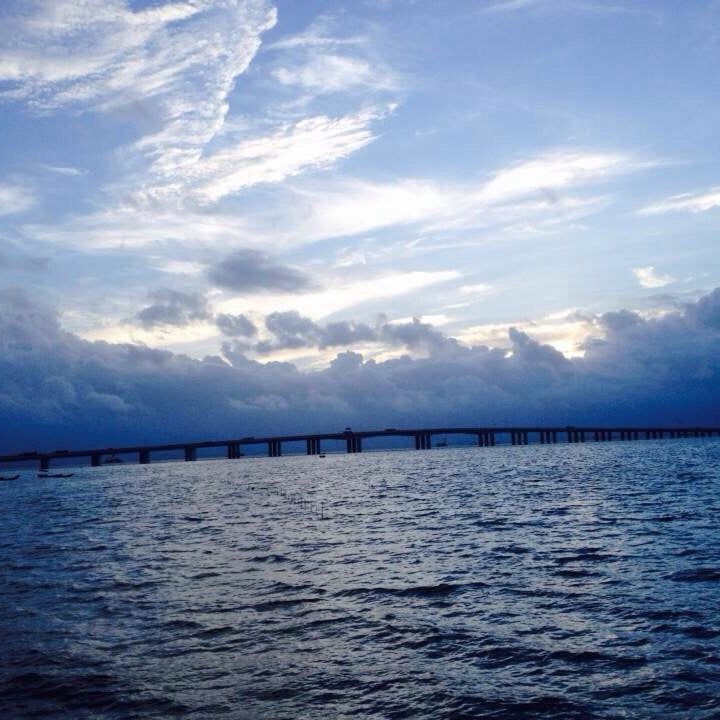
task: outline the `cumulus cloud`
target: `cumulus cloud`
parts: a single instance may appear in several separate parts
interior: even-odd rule
[[[210,318],[209,308],[206,299],[200,293],[188,293],[167,288],[163,288],[150,293],[150,298],[154,302],[137,313],[136,320],[146,329],[151,329],[160,326],[185,326],[195,321],[206,320]]]
[[[269,256],[256,250],[245,248],[236,251],[208,268],[207,275],[210,282],[218,287],[240,293],[249,293],[273,291],[292,292],[307,290],[313,287],[311,280],[299,270],[282,264]]]
[[[257,334],[257,328],[252,321],[242,314],[236,315],[222,313],[217,315],[215,319],[217,327],[223,335],[230,337],[251,337]]]
[[[385,315],[379,315],[374,326],[359,322],[344,320],[321,324],[301,315],[296,311],[272,312],[266,317],[265,325],[272,338],[260,341],[252,349],[259,354],[267,354],[281,350],[307,348],[323,350],[335,347],[347,347],[358,344],[364,345],[375,344],[396,348],[401,346],[408,349],[432,352],[455,340],[446,337],[429,323],[423,323],[418,317],[409,322],[389,323]]]
[[[642,267],[634,268],[633,271],[640,285],[644,288],[659,288],[674,282],[675,278],[668,274],[664,274],[657,272],[653,266]]]
[[[358,352],[341,352],[327,369],[305,374],[289,363],[252,361],[229,342],[224,362],[215,356],[200,360],[140,346],[88,342],[62,330],[57,315],[17,290],[0,292],[0,414],[4,421],[3,450],[9,452],[37,448],[177,440],[200,437],[231,437],[269,432],[320,431],[346,427],[535,423],[720,424],[717,400],[720,390],[720,289],[677,311],[647,320],[634,312],[608,313],[596,319],[596,337],[588,341],[584,358],[568,358],[518,330],[508,332],[510,352],[481,345],[466,347],[449,340],[423,358],[404,357],[383,361],[364,360]],[[320,340],[323,328],[287,314],[270,323],[281,337]],[[432,336],[431,328],[412,328]]]

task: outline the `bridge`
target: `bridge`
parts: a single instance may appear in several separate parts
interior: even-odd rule
[[[452,427],[372,430],[354,431],[350,428],[337,432],[258,437],[248,436],[233,439],[149,445],[140,445],[45,452],[34,451],[15,454],[0,455],[0,463],[38,462],[40,470],[48,470],[53,459],[88,458],[93,468],[111,462],[119,455],[135,455],[140,464],[151,463],[151,453],[180,451],[185,461],[197,460],[197,450],[205,448],[224,448],[228,459],[238,459],[245,456],[241,448],[248,446],[266,446],[268,457],[281,457],[283,444],[304,442],[307,455],[321,455],[323,441],[341,441],[349,454],[363,452],[363,441],[371,438],[386,437],[410,438],[416,450],[426,450],[439,446],[437,441],[433,446],[433,437],[443,436],[440,445],[445,445],[447,437],[454,435],[470,436],[474,444],[481,447],[490,447],[500,444],[516,445],[623,441],[720,436],[720,427],[579,427],[573,426],[555,427],[522,426],[518,427]]]

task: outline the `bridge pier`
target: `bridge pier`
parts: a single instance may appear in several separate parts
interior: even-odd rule
[[[101,456],[98,454],[92,454],[91,457],[91,465],[92,467],[96,467],[100,466],[101,462]]]
[[[50,466],[50,462],[48,457],[42,456],[40,458],[40,465],[39,467],[40,471],[46,471],[48,470]]]
[[[239,459],[242,455],[239,443],[228,443],[227,448],[227,459]]]
[[[477,434],[478,442],[478,446],[484,447],[488,447],[496,445],[495,433],[490,431],[483,431]]]
[[[281,444],[281,440],[269,440],[268,443],[268,457],[280,457],[282,453]]]
[[[195,447],[191,446],[186,446],[184,449],[184,453],[185,461],[195,461],[197,458],[197,451]]]
[[[349,435],[346,439],[346,445],[347,453],[358,453],[362,452],[362,438],[358,436],[353,435]]]
[[[150,454],[149,450],[144,449],[139,451],[139,463],[142,464],[149,464],[150,462]]]
[[[321,454],[321,444],[320,438],[308,438],[306,441],[306,451],[307,455],[316,455]]]
[[[419,433],[415,435],[415,448],[418,450],[424,450],[432,448],[431,439],[431,433]]]

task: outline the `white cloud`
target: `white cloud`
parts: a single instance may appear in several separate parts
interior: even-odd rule
[[[486,182],[454,184],[419,178],[403,178],[390,182],[376,182],[333,176],[313,177],[285,185],[251,213],[230,210],[206,212],[201,205],[169,201],[174,191],[180,197],[189,192],[208,202],[237,192],[242,186],[285,179],[310,168],[322,168],[367,144],[374,137],[369,124],[382,115],[380,110],[369,110],[340,119],[316,118],[288,127],[282,132],[247,141],[204,159],[174,185],[147,185],[143,192],[132,195],[127,205],[69,220],[64,226],[26,226],[25,232],[39,240],[89,248],[162,246],[170,254],[175,246],[214,248],[233,246],[282,249],[329,238],[353,236],[386,228],[416,225],[424,233],[442,235],[441,250],[449,245],[448,234],[493,226],[506,236],[555,233],[578,218],[595,213],[608,199],[573,195],[569,192],[605,179],[608,174],[636,171],[638,164],[620,155],[566,153],[547,155],[501,170]]]
[[[688,193],[677,195],[647,206],[637,211],[642,215],[648,215],[661,214],[676,211],[685,211],[693,213],[699,213],[707,211],[720,206],[720,187],[713,187],[702,193],[696,194]]]
[[[507,332],[509,325],[519,330],[527,333],[540,342],[553,347],[567,357],[581,357],[584,353],[583,344],[589,334],[596,330],[590,318],[583,318],[570,310],[550,314],[537,321],[523,319],[511,322],[481,324],[469,327],[455,334],[456,338],[470,346],[482,344],[492,347],[506,348],[510,345]]]
[[[459,288],[460,292],[467,294],[478,295],[488,295],[494,293],[495,289],[492,285],[484,283],[478,283],[480,284],[463,285]]]
[[[653,266],[633,268],[633,272],[640,285],[644,288],[657,288],[665,286],[675,281],[675,278],[670,275],[658,273]]]
[[[35,197],[27,188],[19,185],[0,183],[0,215],[7,215],[21,212],[30,208],[35,204]]]
[[[200,161],[192,168],[189,178],[199,180],[193,194],[202,200],[212,202],[245,188],[264,182],[278,182],[308,169],[331,166],[338,159],[346,157],[374,140],[369,124],[380,116],[376,113],[369,111],[340,118],[321,116],[304,119],[291,126],[279,129],[268,136],[248,140],[214,154]]]
[[[228,109],[228,97],[238,75],[245,71],[260,45],[260,35],[275,24],[275,11],[263,0],[238,0],[177,2],[134,12],[124,0],[37,0],[23,13],[4,17],[3,58],[0,68],[0,80],[11,84],[4,96],[26,101],[38,108],[51,111],[63,108],[108,110],[133,103],[144,106],[162,128],[133,145],[134,149],[150,160],[154,172],[168,178],[181,168],[198,160],[205,145],[219,132]]]
[[[498,203],[525,196],[540,193],[544,195],[548,203],[553,203],[559,200],[557,192],[566,188],[599,181],[612,176],[629,172],[640,164],[625,155],[614,153],[588,152],[556,152],[542,155],[536,158],[502,170],[483,186],[477,197],[478,200],[491,203]]]
[[[363,59],[332,54],[314,55],[307,63],[299,66],[292,65],[277,67],[272,74],[283,85],[297,85],[313,91],[324,93],[336,92],[359,87],[369,87],[375,89],[392,89],[395,83],[389,72],[380,70]]]
[[[250,300],[245,298],[235,298],[215,304],[220,312],[236,314],[250,310],[264,314],[276,311],[285,311],[296,310],[301,314],[316,320],[323,319],[341,311],[375,300],[400,296],[429,286],[457,278],[461,274],[456,271],[436,271],[432,272],[414,271],[415,272],[393,273],[379,277],[336,285],[318,292],[304,294],[300,296],[284,294],[268,295],[261,298],[254,297]]]

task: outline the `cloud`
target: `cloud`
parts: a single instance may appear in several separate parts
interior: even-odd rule
[[[184,182],[192,196],[201,203],[215,202],[226,196],[260,183],[279,182],[309,169],[325,168],[369,144],[375,138],[369,126],[382,115],[376,111],[364,111],[359,113],[334,118],[322,115],[303,119],[276,129],[270,134],[233,144],[197,160],[185,173]]]
[[[706,212],[720,206],[720,187],[713,187],[702,193],[693,194],[689,193],[677,195],[650,205],[646,206],[638,211],[640,215],[648,215],[663,214],[669,212],[683,211],[693,213],[697,213]]]
[[[720,288],[677,311],[649,320],[629,311],[599,316],[584,358],[567,358],[522,330],[509,331],[509,350],[444,342],[424,357],[403,357],[382,361],[364,360],[357,352],[342,352],[326,369],[302,374],[292,363],[254,362],[228,345],[225,361],[213,356],[200,360],[135,345],[84,341],[61,329],[57,315],[18,290],[0,291],[0,359],[3,369],[0,415],[5,420],[4,451],[194,439],[198,437],[235,437],[248,434],[325,431],[350,425],[357,427],[528,423],[585,424],[719,424],[717,399],[720,388]],[[285,337],[316,337],[317,325],[286,315],[270,325]],[[418,322],[410,330],[433,337],[433,331]]]
[[[550,204],[560,199],[554,194],[566,188],[598,181],[639,168],[642,164],[625,155],[617,153],[560,151],[540,155],[536,158],[510,167],[500,171],[479,190],[477,200],[490,203],[499,203],[525,196],[542,193]]]
[[[211,283],[218,287],[240,293],[251,293],[275,291],[288,292],[296,292],[308,290],[313,286],[309,278],[300,271],[285,265],[258,251],[245,248],[236,251],[208,268],[207,277]]]
[[[150,293],[150,298],[155,302],[137,313],[136,320],[146,329],[151,329],[160,326],[171,326],[182,327],[196,321],[209,319],[210,314],[207,302],[203,296],[197,293],[187,293],[167,288],[163,288]]]
[[[634,268],[633,271],[640,285],[644,288],[656,288],[665,286],[675,281],[675,278],[670,275],[656,272],[654,266],[642,267]]]
[[[244,315],[233,315],[221,313],[217,315],[215,319],[217,327],[223,335],[230,337],[251,337],[257,334],[257,327]]]
[[[35,196],[26,187],[18,185],[4,183],[0,183],[0,216],[13,214],[22,212],[32,207],[35,203]]]
[[[454,340],[446,337],[429,323],[422,322],[420,318],[414,318],[408,322],[396,322],[390,323],[384,314],[379,315],[374,326],[352,320],[334,321],[324,324],[316,322],[293,311],[271,313],[266,317],[265,326],[273,338],[260,341],[252,349],[261,355],[284,350],[311,349],[324,350],[337,347],[349,347],[355,345],[396,348],[400,347],[423,352],[434,352],[448,344],[455,344]]]
[[[316,54],[302,66],[291,65],[276,68],[272,74],[277,81],[285,85],[295,85],[321,93],[328,93],[344,91],[355,88],[392,89],[395,83],[387,72],[380,73],[368,62],[362,59],[332,54]]]
[[[168,181],[199,160],[203,147],[219,133],[228,110],[228,97],[238,76],[245,71],[260,46],[260,36],[276,23],[275,11],[263,0],[239,0],[176,2],[134,11],[125,0],[35,0],[19,11],[3,15],[5,44],[0,69],[0,79],[10,87],[1,94],[6,99],[20,100],[41,111],[52,112],[62,109],[112,111],[120,107],[142,107],[159,128],[135,143],[132,148],[150,163],[152,172]]]
[[[125,205],[74,218],[60,225],[27,224],[23,229],[26,234],[45,242],[85,248],[152,247],[172,253],[174,247],[193,244],[219,248],[227,246],[230,237],[238,244],[259,248],[297,246],[328,238],[354,236],[392,227],[416,226],[426,233],[441,233],[445,248],[447,233],[494,227],[503,232],[528,234],[531,228],[543,233],[556,232],[568,223],[598,211],[603,203],[596,198],[569,194],[604,180],[611,174],[631,173],[649,165],[619,153],[583,153],[567,151],[540,155],[524,162],[503,167],[486,180],[455,184],[420,178],[400,178],[391,182],[370,181],[344,177],[313,177],[277,188],[261,210],[250,213],[213,210],[150,200],[156,190],[165,194],[165,185],[150,185]],[[208,189],[216,179],[220,184],[209,194],[233,192],[234,159],[220,165],[204,180]],[[298,138],[299,155],[295,156],[295,140],[276,168],[281,177],[304,152],[313,155],[312,142],[303,150]],[[369,140],[371,135],[363,135],[363,121],[342,125],[350,133],[339,140],[338,152],[344,147],[345,140]],[[240,182],[262,182],[263,169],[257,177],[250,165]],[[193,186],[182,181],[174,189],[183,197]],[[258,168],[265,162],[263,153],[271,146],[262,141],[258,157]]]

